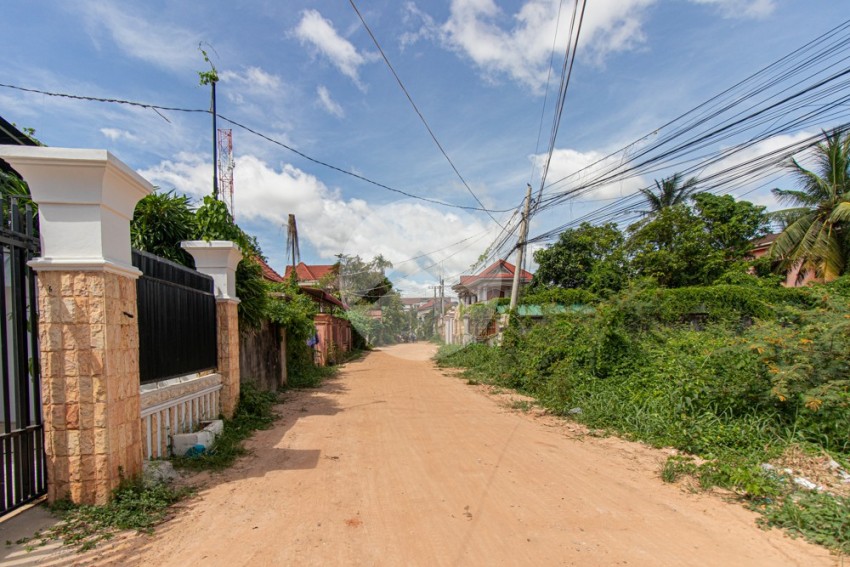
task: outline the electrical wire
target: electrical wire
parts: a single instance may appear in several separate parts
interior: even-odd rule
[[[483,206],[479,207],[455,204],[415,194],[380,183],[364,176],[344,169],[304,153],[274,138],[244,124],[217,113],[218,118],[245,131],[283,148],[313,163],[354,178],[382,189],[412,198],[445,207],[474,211],[481,211],[489,214],[509,212],[514,209],[488,209]],[[0,87],[47,96],[76,100],[126,105],[151,110],[167,120],[160,111],[187,113],[211,114],[210,109],[194,109],[159,105],[122,99],[97,97],[55,92],[23,87],[4,83],[0,83]]]
[[[502,226],[485,206],[471,188],[439,141],[422,113],[414,101],[408,90],[394,68],[376,37],[367,23],[353,0],[348,0],[379,52],[396,81],[408,100],[433,141],[439,150],[448,162],[460,181],[469,193],[494,222]]]

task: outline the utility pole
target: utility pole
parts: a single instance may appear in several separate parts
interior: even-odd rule
[[[441,318],[444,312],[444,281],[442,275],[440,278],[440,314]]]
[[[216,89],[217,75],[216,78],[210,82],[211,86],[211,101],[212,123],[213,145],[213,196],[217,201],[219,197],[219,192],[217,172],[218,154],[217,125],[216,96]]]
[[[518,297],[519,285],[528,230],[530,204],[532,188],[529,183],[527,186],[527,193],[524,206],[524,212],[521,220],[521,224],[519,240],[517,245],[518,249],[510,301],[510,310],[513,311],[516,307]]]

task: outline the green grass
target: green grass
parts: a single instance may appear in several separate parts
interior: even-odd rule
[[[73,547],[79,552],[90,550],[102,542],[113,538],[117,533],[127,530],[134,530],[141,533],[151,533],[155,526],[167,519],[171,506],[190,495],[193,491],[188,488],[177,488],[161,483],[145,485],[138,481],[124,483],[113,494],[112,500],[107,505],[77,505],[67,501],[60,501],[51,506],[51,511],[60,518],[60,522],[51,528],[36,533],[33,537],[18,541],[19,545],[26,542],[28,551],[54,540],[60,540],[65,545]]]
[[[810,541],[824,546],[844,554],[850,553],[850,499],[811,491],[801,491],[788,496],[780,501],[766,504],[762,510],[764,514],[759,523],[764,527],[780,527],[790,532],[793,537],[801,536]]]
[[[257,430],[269,428],[276,418],[273,408],[278,399],[278,393],[261,391],[251,384],[242,384],[240,390],[240,400],[233,418],[225,421],[223,430],[209,449],[203,453],[192,457],[176,456],[171,459],[175,467],[193,471],[208,470],[218,471],[230,467],[236,459],[247,452],[242,442],[249,437]]]
[[[465,380],[511,389],[530,396],[550,412],[584,423],[595,432],[611,433],[657,447],[674,447],[691,456],[670,457],[660,472],[663,481],[674,482],[686,476],[694,479],[696,488],[720,487],[733,491],[752,506],[761,509],[768,524],[786,527],[833,549],[847,551],[848,499],[799,493],[789,479],[760,467],[795,446],[827,454],[842,464],[850,458],[850,380],[850,302],[834,286],[800,290],[764,290],[728,286],[703,289],[662,290],[617,296],[597,304],[593,312],[551,316],[540,322],[515,318],[506,330],[502,347],[446,345],[434,357],[439,366],[462,368]],[[711,315],[700,331],[687,323],[687,316],[696,306]]]

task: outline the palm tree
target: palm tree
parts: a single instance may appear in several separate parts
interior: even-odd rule
[[[824,132],[824,141],[816,145],[815,166],[812,170],[804,168],[796,159],[792,159],[786,167],[792,171],[802,189],[797,190],[773,189],[773,193],[782,202],[796,206],[777,212],[788,220],[788,224],[774,242],[770,250],[771,257],[779,262],[779,270],[787,270],[799,264],[800,280],[809,272],[824,281],[832,281],[846,271],[850,249],[850,154],[850,133],[836,129],[829,133]]]
[[[647,215],[653,216],[664,208],[683,203],[693,196],[697,191],[697,186],[698,180],[694,177],[682,181],[682,173],[676,173],[671,176],[660,181],[655,180],[656,189],[654,190],[647,188],[640,189],[640,193],[644,196],[649,209],[641,212]]]

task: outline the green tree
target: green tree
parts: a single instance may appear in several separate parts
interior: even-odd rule
[[[703,192],[693,196],[695,210],[705,224],[705,228],[712,249],[725,251],[727,259],[740,259],[752,249],[752,241],[768,233],[770,221],[764,207],[755,205],[747,201],[737,201],[730,195],[719,196]]]
[[[600,226],[594,226],[588,223],[582,223],[578,228],[566,230],[559,237],[558,241],[550,247],[534,252],[534,258],[539,266],[532,281],[531,290],[549,286],[555,286],[565,288],[582,288],[597,291],[611,290],[615,291],[622,288],[627,278],[626,263],[623,251],[624,237],[615,224],[611,223]]]
[[[379,255],[367,262],[361,259],[359,255],[338,255],[337,272],[339,276],[339,295],[347,304],[352,305],[360,303],[373,304],[392,291],[392,282],[385,275],[385,270],[392,267],[391,263]]]
[[[723,272],[723,255],[712,247],[706,235],[705,223],[687,206],[682,203],[673,206],[661,208],[651,221],[634,224],[630,229],[631,233],[626,247],[631,257],[631,266],[637,275],[655,278],[660,285],[667,287],[678,287],[690,285],[701,285],[712,281]]]
[[[644,196],[648,210],[643,211],[645,215],[654,216],[665,208],[686,203],[698,190],[697,186],[698,180],[694,177],[688,179],[683,181],[681,173],[676,173],[669,177],[660,180],[655,180],[655,190],[648,188],[640,189],[640,193]]]
[[[751,247],[751,241],[766,232],[769,221],[764,209],[746,201],[737,201],[731,196],[717,196],[706,193],[695,194],[693,207],[681,203],[663,208],[652,218],[636,223],[629,228],[630,235],[626,247],[631,260],[631,267],[637,275],[655,278],[662,286],[671,287],[711,284],[726,272],[744,273],[746,267],[744,260]]]
[[[779,261],[778,269],[784,271],[801,264],[800,277],[811,273],[827,282],[833,280],[846,272],[850,250],[850,231],[847,226],[850,221],[850,132],[836,129],[829,133],[824,133],[824,141],[816,146],[815,167],[811,170],[804,167],[794,158],[787,166],[797,179],[800,189],[790,190],[776,188],[772,191],[780,201],[795,206],[781,212],[789,223],[772,245],[770,252],[772,258]]]
[[[143,198],[136,206],[130,227],[132,247],[192,267],[194,263],[190,255],[180,247],[180,241],[193,240],[197,231],[194,214],[188,197],[175,194],[173,190],[166,192],[155,192]]]

